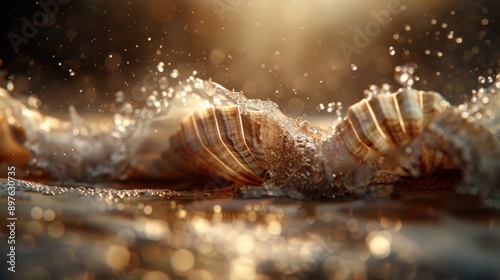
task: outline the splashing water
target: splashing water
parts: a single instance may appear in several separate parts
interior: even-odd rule
[[[336,135],[336,126],[341,120],[342,103],[328,103],[328,112],[335,112],[330,129],[323,129],[301,119],[292,119],[282,115],[276,104],[270,101],[247,99],[242,93],[229,91],[214,83],[191,77],[172,86],[179,73],[175,70],[157,78],[158,87],[151,92],[144,88],[140,90],[142,98],[129,99],[122,90],[115,93],[115,104],[118,109],[114,116],[112,125],[103,126],[81,117],[73,107],[69,107],[70,121],[65,122],[40,114],[33,105],[29,108],[3,91],[0,96],[0,108],[4,119],[12,126],[20,126],[25,132],[24,147],[30,151],[29,173],[36,175],[49,174],[67,183],[73,180],[83,181],[122,180],[136,178],[179,179],[166,174],[162,167],[161,154],[171,148],[168,140],[177,130],[183,118],[201,109],[214,106],[239,105],[242,112],[263,111],[275,126],[262,127],[261,136],[269,163],[269,167],[264,179],[264,194],[284,194],[302,199],[310,193],[321,190],[322,195],[335,196],[354,191],[365,190],[380,167],[394,162],[376,164],[364,163],[358,160],[343,167],[335,167],[325,163],[332,157],[340,161],[346,160],[349,153],[341,144],[325,144],[325,139]],[[498,109],[500,105],[500,74],[494,78],[485,78],[481,88],[474,91],[471,100],[452,109],[439,116],[417,138],[401,147],[395,158],[396,164],[407,167],[414,176],[420,175],[419,158],[425,146],[445,151],[458,163],[463,166],[463,191],[486,196],[494,205],[500,196],[495,175],[500,168],[498,136],[500,129]],[[419,78],[415,76],[416,64],[408,64],[395,68],[395,80],[406,89],[411,89]],[[380,94],[389,94],[392,90],[388,83],[379,87],[373,84],[364,94],[368,100]],[[281,140],[277,139],[276,127],[287,136]],[[276,147],[276,141],[282,141],[282,147]],[[159,64],[158,71],[163,72],[163,65]],[[320,104],[319,109],[324,111],[325,107]],[[39,108],[39,101],[33,100]]]
[[[396,81],[404,87],[409,89],[413,87],[415,81],[418,81],[418,77],[414,76],[415,72],[417,68],[417,65],[413,63],[409,63],[402,66],[396,66],[395,71],[394,77]]]
[[[82,118],[73,107],[69,107],[69,123],[42,114],[25,106],[21,101],[13,98],[6,92],[2,91],[0,98],[0,108],[10,125],[20,125],[26,134],[24,145],[31,153],[29,172],[37,176],[47,173],[62,181],[83,180],[87,181],[122,180],[131,177],[132,167],[140,162],[142,157],[149,157],[148,153],[156,148],[157,152],[165,149],[164,139],[175,132],[181,119],[193,112],[214,105],[223,106],[229,104],[229,97],[217,94],[218,89],[213,83],[190,77],[174,86],[168,86],[167,76],[160,76],[158,80],[158,89],[148,94],[145,87],[140,89],[140,94],[135,94],[128,100],[123,91],[119,91],[114,95],[118,111],[113,115],[113,125],[102,126],[89,119]],[[161,129],[163,134],[161,138],[150,137]],[[175,70],[169,75],[173,77],[179,73]],[[145,151],[145,145],[153,146]],[[176,109],[170,113],[172,107]],[[140,100],[145,100],[142,105]]]

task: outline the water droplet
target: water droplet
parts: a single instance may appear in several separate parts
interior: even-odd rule
[[[9,80],[10,81],[7,81],[6,87],[8,91],[10,91],[14,90],[14,84],[13,82]]]
[[[28,105],[29,105],[34,108],[39,108],[41,105],[41,100],[35,95],[30,95],[27,101]]]
[[[163,62],[159,62],[157,66],[157,68],[159,72],[163,72],[164,70],[164,63]]]
[[[71,69],[69,69],[69,74],[70,76],[74,76],[75,74],[75,72]]]
[[[154,104],[155,99],[154,96],[149,96],[146,101],[146,105],[149,107],[152,107]]]
[[[179,75],[179,71],[176,69],[175,69],[170,73],[170,77],[173,78],[177,78]]]
[[[392,92],[392,87],[388,83],[384,83],[384,85],[383,83],[380,89],[380,94],[388,94]]]
[[[123,102],[125,98],[125,95],[123,91],[120,90],[116,92],[115,95],[115,101],[119,103]]]
[[[414,80],[415,82],[414,76],[413,76],[417,67],[418,66],[414,63],[409,63],[402,66],[396,66],[395,69],[394,77],[396,81],[404,87],[407,88],[411,88],[414,84]]]
[[[128,103],[124,103],[122,107],[122,109],[123,113],[128,114],[132,114],[134,110],[133,106],[131,105],[133,104]]]
[[[394,47],[392,46],[389,47],[389,52],[390,56],[394,56],[396,52]]]
[[[350,65],[352,70],[352,71],[356,71],[358,68],[356,64],[352,64]]]
[[[486,82],[486,78],[483,76],[479,76],[478,79],[478,83],[483,84]]]
[[[377,95],[381,92],[379,87],[375,85],[371,84],[368,89],[364,90],[364,94],[365,98],[369,100],[373,98],[373,97]]]

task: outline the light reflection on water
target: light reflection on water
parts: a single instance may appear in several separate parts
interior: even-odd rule
[[[343,279],[395,278],[438,279],[445,277],[473,278],[478,277],[494,278],[499,276],[500,227],[498,210],[481,209],[478,198],[447,192],[401,192],[398,199],[299,201],[272,198],[250,199],[233,198],[230,192],[213,193],[202,195],[185,192],[161,191],[152,192],[98,187],[92,189],[84,187],[67,188],[41,185],[17,180],[17,268],[15,279],[42,279],[67,277],[74,279],[232,279]],[[7,190],[5,180],[1,185],[2,194]]]

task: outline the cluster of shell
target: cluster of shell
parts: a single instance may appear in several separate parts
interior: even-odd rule
[[[359,190],[373,183],[391,183],[405,177],[431,173],[440,168],[451,168],[458,167],[460,160],[452,157],[436,145],[425,145],[414,149],[415,142],[432,121],[444,114],[448,114],[454,110],[440,94],[409,89],[402,89],[395,93],[383,93],[361,101],[349,107],[346,118],[339,123],[333,133],[304,121],[298,122],[288,118],[275,108],[262,110],[259,106],[248,106],[253,101],[247,100],[238,104],[204,108],[183,119],[177,132],[170,139],[170,149],[163,153],[160,171],[168,170],[168,174],[182,176],[214,174],[238,185],[253,185],[272,184],[298,190],[303,194],[318,191],[327,191],[331,196]],[[227,96],[232,93],[220,87],[219,91]]]
[[[307,122],[286,117],[273,102],[248,99],[241,93],[230,91],[214,83],[191,78],[181,91],[169,99],[170,107],[168,112],[134,120],[134,130],[128,133],[116,128],[89,133],[75,132],[75,122],[84,122],[73,111],[71,123],[44,116],[11,96],[4,90],[0,90],[0,130],[2,145],[0,153],[2,164],[13,163],[28,156],[26,150],[31,152],[31,165],[44,172],[66,173],[77,179],[93,179],[106,173],[108,179],[126,179],[132,177],[158,178],[172,180],[193,178],[194,176],[222,178],[236,186],[272,185],[306,194],[320,191],[323,195],[334,196],[354,191],[363,191],[371,184],[391,183],[405,177],[431,173],[438,169],[460,168],[466,171],[463,179],[479,186],[474,180],[481,177],[481,185],[498,196],[495,173],[500,170],[499,133],[485,124],[497,124],[498,95],[491,95],[491,100],[475,110],[488,116],[479,121],[464,115],[464,111],[450,105],[439,93],[405,88],[393,93],[384,92],[372,95],[349,107],[346,116],[332,131]],[[82,145],[86,147],[77,162],[54,169],[54,164],[75,150],[82,151]],[[186,87],[198,97],[192,101],[187,100]],[[115,122],[124,122],[124,118],[115,117]],[[483,187],[470,192],[485,191]]]

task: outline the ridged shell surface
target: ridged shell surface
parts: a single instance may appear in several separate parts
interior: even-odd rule
[[[211,173],[241,185],[261,185],[269,168],[274,169],[269,176],[280,177],[279,183],[294,179],[293,175],[300,169],[315,165],[315,170],[322,169],[326,163],[312,159],[304,159],[302,155],[317,149],[310,157],[321,157],[320,152],[328,148],[317,148],[325,141],[336,141],[338,146],[344,144],[351,162],[366,163],[378,171],[373,177],[374,182],[387,183],[397,180],[401,177],[411,175],[411,166],[405,166],[404,161],[398,161],[398,165],[389,169],[378,168],[381,159],[400,156],[399,147],[404,146],[420,135],[425,127],[438,115],[451,106],[439,93],[419,91],[411,89],[403,89],[396,93],[388,94],[379,94],[370,99],[365,99],[349,107],[346,118],[336,127],[335,133],[325,136],[326,129],[308,124],[287,126],[283,124],[287,118],[280,113],[278,117],[271,117],[270,112],[255,110],[243,110],[239,105],[212,107],[197,111],[183,119],[177,132],[170,139],[171,149],[164,154],[163,159],[171,166],[166,168],[166,172],[192,173],[201,175]],[[420,168],[422,172],[429,173],[439,168],[450,168],[457,165],[444,153],[435,147],[423,147],[419,154]],[[348,172],[349,167],[334,168],[340,174]],[[322,132],[323,136],[318,137],[313,131]],[[304,150],[301,145],[310,146]],[[322,177],[327,177],[332,174],[326,174]]]
[[[408,89],[404,89],[396,93],[377,95],[369,100],[365,99],[349,107],[346,118],[337,126],[338,133],[344,141],[349,151],[366,162],[376,164],[384,155],[390,155],[400,147],[405,145],[420,135],[425,127],[438,115],[450,108],[449,103],[439,94],[435,92],[427,92]],[[451,168],[457,165],[441,151],[430,147],[423,147],[420,157],[422,170],[429,173],[439,168]],[[400,176],[409,176],[408,166],[401,165],[392,170],[387,170],[381,173],[374,181],[389,182]]]
[[[249,112],[242,114],[238,105],[219,107],[212,107],[201,110],[185,118],[182,122],[178,133],[170,139],[173,152],[186,162],[192,162],[195,169],[200,170],[196,173],[204,174],[211,172],[237,183],[258,185],[262,183],[262,179],[268,167],[260,137],[260,127],[258,119],[265,117],[259,112]]]

